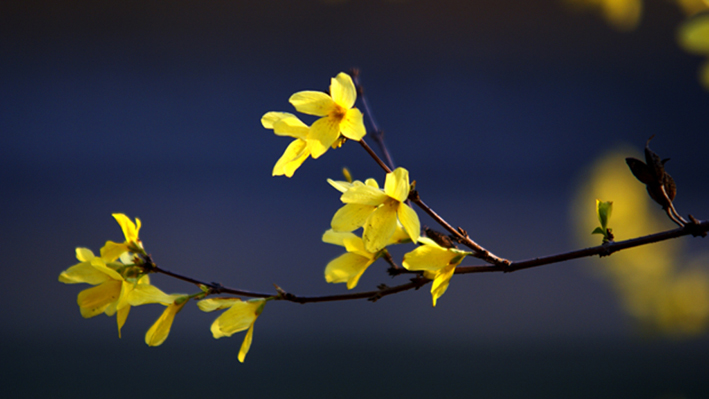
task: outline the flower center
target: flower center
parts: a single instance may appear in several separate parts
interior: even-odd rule
[[[337,105],[336,103],[334,108],[331,112],[331,117],[340,120],[344,119],[345,115],[346,115],[347,111],[345,108],[338,104]]]

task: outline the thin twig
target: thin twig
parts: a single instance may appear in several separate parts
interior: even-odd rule
[[[395,169],[395,164],[391,155],[384,141],[383,131],[378,127],[366,97],[364,93],[364,89],[359,80],[359,70],[353,67],[350,71],[357,89],[358,96],[361,101],[366,115],[373,130],[372,134],[370,136],[372,139],[379,147],[386,160],[386,163],[391,170]]]

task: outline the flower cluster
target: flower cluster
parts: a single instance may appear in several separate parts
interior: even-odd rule
[[[145,336],[145,342],[150,346],[159,346],[167,339],[175,317],[191,298],[200,299],[209,291],[204,289],[194,295],[180,294],[167,294],[151,284],[149,274],[156,267],[149,258],[139,237],[141,222],[137,217],[135,223],[123,214],[112,214],[122,228],[125,240],[122,244],[107,240],[98,257],[88,248],[76,248],[76,257],[81,262],[63,271],[59,277],[59,281],[67,284],[86,283],[95,286],[79,292],[77,300],[81,314],[85,319],[104,313],[109,316],[116,315],[119,336],[128,316],[131,306],[135,306],[157,303],[166,307],[161,315],[148,330]],[[233,298],[215,298],[198,301],[198,307],[207,313],[219,309],[230,308],[214,321],[211,329],[215,338],[232,335],[237,332],[249,329],[239,354],[239,360],[243,362],[251,344],[253,333],[253,324],[263,309],[266,299],[258,299],[246,302]]]
[[[167,294],[151,284],[143,258],[146,254],[138,235],[141,224],[138,218],[135,223],[123,214],[112,214],[123,230],[125,238],[124,243],[106,242],[98,257],[88,248],[76,248],[76,257],[81,262],[60,273],[59,281],[67,284],[86,283],[94,286],[80,292],[77,299],[81,315],[87,319],[103,313],[109,316],[116,315],[119,338],[131,307],[153,303],[157,303],[166,306],[165,311],[151,327],[145,337],[146,343],[151,346],[161,345],[168,335],[175,316],[182,308],[186,302],[186,296],[182,294]]]
[[[141,220],[132,221],[123,214],[113,214],[125,237],[124,242],[107,241],[97,257],[88,248],[76,248],[76,257],[81,262],[60,273],[59,281],[69,284],[86,283],[94,286],[80,292],[77,301],[82,317],[89,318],[104,313],[110,316],[116,315],[119,336],[131,307],[154,303],[165,305],[165,310],[146,333],[145,340],[149,346],[161,345],[168,336],[175,318],[189,300],[195,299],[199,309],[205,312],[225,310],[210,326],[214,338],[229,337],[238,332],[247,331],[238,355],[239,361],[243,362],[251,346],[255,322],[270,299],[286,299],[280,289],[278,295],[247,300],[231,297],[206,297],[225,292],[238,293],[215,284],[200,283],[190,277],[181,279],[199,285],[200,291],[194,294],[167,294],[151,284],[149,274],[159,272],[182,277],[158,268],[146,252],[139,236]],[[446,290],[457,265],[470,253],[453,248],[446,248],[426,237],[421,237],[421,225],[418,215],[407,203],[412,190],[407,169],[400,167],[386,174],[383,189],[373,177],[364,181],[353,181],[345,169],[346,181],[327,180],[341,194],[340,199],[344,205],[332,216],[331,227],[321,236],[324,242],[344,247],[346,252],[329,262],[323,272],[328,283],[346,283],[348,289],[356,288],[363,274],[378,258],[385,257],[390,263],[394,263],[387,248],[394,244],[412,243],[421,245],[404,256],[403,267],[433,281],[431,292],[434,306]],[[291,177],[307,158],[319,158],[330,148],[337,148],[347,140],[361,141],[366,133],[361,112],[355,106],[357,92],[351,77],[340,72],[331,82],[329,94],[313,91],[302,91],[291,95],[290,102],[298,112],[319,117],[309,126],[294,115],[286,112],[267,112],[261,119],[262,125],[276,134],[294,139],[274,166],[272,174]],[[361,235],[354,234],[361,228]]]

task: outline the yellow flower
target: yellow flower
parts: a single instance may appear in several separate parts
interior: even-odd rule
[[[418,271],[424,271],[424,276],[429,279],[433,280],[431,291],[434,308],[438,300],[446,291],[456,267],[460,264],[465,257],[471,253],[453,248],[446,248],[442,247],[428,237],[422,237],[417,241],[423,245],[404,255],[403,265],[407,270]]]
[[[254,299],[247,301],[243,301],[237,298],[212,298],[199,301],[197,306],[203,311],[208,312],[229,308],[212,323],[211,330],[214,338],[228,337],[237,332],[248,330],[241,347],[238,357],[239,361],[243,363],[244,359],[250,348],[253,336],[254,323],[263,310],[266,302],[265,298]]]
[[[361,238],[350,232],[337,232],[331,229],[325,232],[322,239],[325,242],[346,247],[347,252],[329,262],[325,269],[325,278],[328,283],[341,283],[346,282],[348,290],[356,287],[361,276],[368,267],[381,256],[383,250],[373,253],[366,250]],[[391,238],[389,244],[400,243],[410,241],[409,237],[403,229],[399,226],[394,234]]]
[[[312,124],[308,138],[312,157],[316,159],[325,153],[328,149],[336,143],[340,135],[352,140],[359,141],[367,134],[363,122],[363,115],[357,108],[353,108],[356,100],[356,89],[350,76],[341,72],[336,77],[331,79],[330,94],[314,91],[303,91],[293,94],[288,101],[300,112],[322,117]]]
[[[172,324],[177,313],[179,313],[187,302],[187,298],[183,295],[179,294],[173,294],[167,299],[172,299],[172,302],[168,304],[166,308],[161,315],[151,327],[146,334],[145,341],[149,346],[159,346],[165,341],[169,334]]]
[[[90,318],[103,313],[109,316],[116,314],[119,338],[121,334],[121,329],[125,322],[130,311],[130,307],[150,303],[162,303],[167,305],[170,301],[169,296],[151,284],[147,274],[136,278],[126,278],[117,270],[122,269],[125,273],[130,267],[123,263],[107,263],[103,258],[97,257],[87,248],[77,248],[76,252],[79,263],[62,272],[59,277],[59,281],[68,284],[87,283],[95,286],[84,290],[78,294],[77,301],[81,314],[85,318]]]
[[[112,214],[112,215],[120,225],[125,237],[125,242],[119,244],[112,241],[107,241],[103,248],[101,248],[101,258],[106,260],[108,262],[112,262],[119,258],[124,253],[128,252],[143,253],[143,246],[138,236],[141,225],[140,219],[136,218],[135,225],[126,215],[119,213]]]
[[[709,15],[703,14],[691,19],[683,23],[679,30],[678,37],[680,44],[685,50],[691,53],[709,56]],[[700,80],[704,87],[709,90],[709,60],[705,60],[703,64],[700,68],[699,74]]]
[[[331,227],[336,231],[353,231],[359,227],[363,227],[362,239],[366,250],[373,253],[385,247],[395,233],[397,226],[397,218],[412,241],[416,242],[420,235],[420,221],[414,210],[403,202],[408,198],[410,188],[408,171],[403,168],[398,168],[386,176],[384,190],[379,189],[374,179],[369,179],[366,184],[355,182],[348,186],[343,182],[331,182],[339,185],[338,189],[347,188],[340,200],[346,204],[334,216],[331,222]]]
[[[291,143],[273,168],[272,175],[277,176],[284,175],[288,177],[292,177],[294,173],[310,155],[311,151],[307,139],[310,129],[306,124],[299,120],[296,116],[289,113],[279,112],[268,112],[262,117],[261,121],[263,126],[268,129],[273,129],[276,135],[287,136],[295,138]]]

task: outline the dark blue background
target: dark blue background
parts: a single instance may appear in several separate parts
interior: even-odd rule
[[[308,160],[292,179],[270,177],[271,168],[289,142],[261,127],[260,118],[266,111],[293,111],[286,99],[297,90],[327,90],[330,77],[353,66],[361,68],[365,90],[397,163],[408,168],[426,202],[493,252],[513,260],[575,249],[568,207],[585,168],[606,149],[624,142],[640,147],[654,133],[653,149],[673,159],[670,170],[680,186],[678,206],[706,219],[709,94],[700,87],[695,74],[702,59],[683,52],[675,43],[675,31],[683,16],[670,3],[649,1],[641,27],[630,33],[618,33],[593,14],[575,13],[554,0],[438,1],[351,1],[336,5],[312,1],[255,1],[89,2],[11,1],[0,4],[0,247],[3,262],[2,317],[3,385],[11,397],[61,396],[84,397],[99,391],[103,397],[192,397],[199,394],[312,397],[658,397],[708,397],[706,338],[679,342],[641,338],[619,306],[609,285],[588,272],[597,260],[576,261],[513,274],[458,276],[433,310],[427,290],[396,295],[373,304],[366,301],[309,305],[270,302],[256,325],[255,342],[244,366],[235,360],[243,335],[214,341],[208,328],[214,317],[189,306],[178,316],[169,339],[159,348],[146,348],[142,335],[161,311],[158,306],[134,308],[118,342],[114,318],[81,319],[74,300],[81,287],[57,283],[58,272],[75,263],[74,248],[83,245],[97,252],[107,239],[123,239],[110,214],[118,211],[143,220],[142,239],[160,266],[203,279],[255,291],[273,291],[273,283],[302,296],[344,292],[345,286],[325,284],[322,269],[342,249],[319,242],[340,202],[325,178],[339,178],[341,166],[348,166],[358,179],[384,176],[358,145],[351,143],[316,160]],[[395,283],[377,266],[364,275],[358,290]],[[152,282],[169,292],[194,292],[192,287],[157,275]]]

